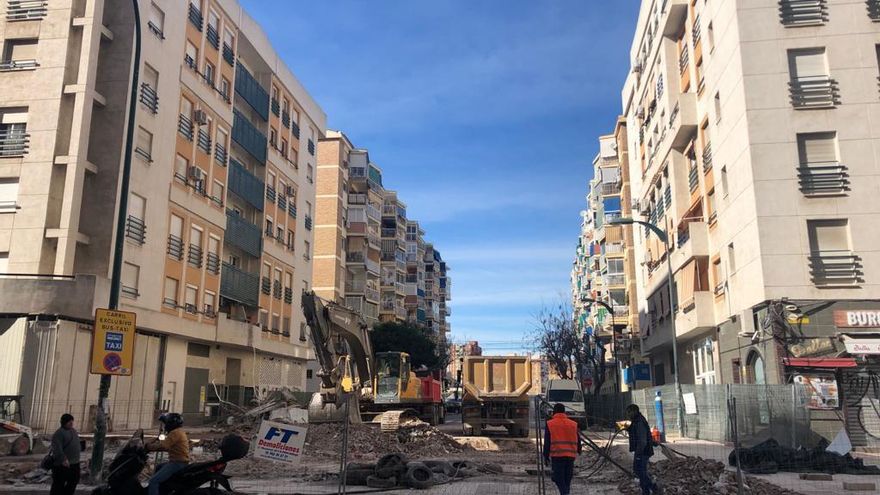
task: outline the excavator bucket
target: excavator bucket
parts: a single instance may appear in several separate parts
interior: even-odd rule
[[[308,419],[310,424],[325,423],[340,423],[344,422],[346,411],[345,403],[338,405],[334,402],[325,402],[323,396],[319,393],[314,393],[308,407]],[[361,423],[361,418],[359,412],[358,402],[355,396],[351,395],[349,399],[349,417],[351,423]]]

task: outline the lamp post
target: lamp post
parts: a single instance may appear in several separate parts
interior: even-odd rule
[[[678,365],[677,336],[675,320],[675,296],[673,286],[673,273],[671,260],[670,243],[669,235],[658,227],[652,223],[633,219],[628,217],[623,217],[607,222],[611,225],[629,225],[638,224],[643,226],[653,233],[664,243],[664,247],[666,252],[667,270],[668,275],[667,282],[670,311],[670,319],[672,335],[673,361],[673,373],[677,404],[677,421],[680,435],[683,435],[682,396]]]
[[[613,307],[606,302],[591,298],[582,297],[580,301],[584,303],[589,302],[599,304],[607,310],[612,319],[611,331],[612,335],[612,354],[615,360],[615,380],[616,392],[620,392],[619,365],[617,361],[616,334],[613,327],[613,322],[614,312]]]

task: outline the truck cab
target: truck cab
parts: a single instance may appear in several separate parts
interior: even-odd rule
[[[566,413],[570,419],[576,421],[581,429],[586,428],[587,424],[583,393],[576,380],[566,379],[550,379],[548,383],[545,395],[545,400],[551,408],[555,404],[560,403],[564,405],[566,409]]]

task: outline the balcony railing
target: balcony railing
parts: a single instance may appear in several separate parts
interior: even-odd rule
[[[228,153],[224,145],[219,142],[215,144],[215,148],[214,157],[216,162],[224,167],[227,166]]]
[[[169,235],[167,243],[167,253],[170,258],[180,261],[183,259],[184,249],[183,243],[182,239],[174,235]]]
[[[603,277],[605,282],[605,286],[621,286],[625,285],[625,275],[621,273],[619,274],[607,274]]]
[[[291,217],[295,219],[297,216],[297,209],[293,201],[292,200],[288,206],[288,213]]]
[[[203,265],[203,252],[201,247],[190,243],[187,256],[187,261],[190,266],[197,268],[201,268]]]
[[[697,15],[694,19],[692,29],[692,42],[695,47],[700,42],[701,38],[701,16]]]
[[[273,282],[273,287],[272,294],[273,298],[280,300],[282,299],[282,287],[281,282],[277,280]]]
[[[366,259],[366,256],[364,252],[347,252],[346,255],[346,263],[354,263],[356,264],[360,263],[364,263]]]
[[[259,279],[258,275],[249,273],[227,263],[223,263],[221,277],[221,287],[220,292],[222,297],[253,307],[258,306],[259,296]]]
[[[812,253],[808,258],[812,282],[818,286],[847,286],[856,285],[864,282],[862,268],[861,258],[850,251],[825,251]]]
[[[798,26],[824,24],[828,19],[828,10],[825,0],[779,0],[779,14],[781,23],[787,27],[794,27]]]
[[[696,166],[692,166],[689,171],[688,177],[689,189],[691,193],[697,191],[699,174]]]
[[[141,89],[139,99],[140,102],[155,115],[158,111],[159,98],[154,88],[153,88],[147,83],[145,82],[141,84]]]
[[[265,277],[261,277],[260,284],[260,289],[262,294],[267,295],[271,295],[271,281],[269,277],[263,276]]]
[[[153,161],[150,153],[147,151],[139,147],[136,147],[133,152],[134,154],[139,156],[145,161],[148,163],[152,163]]]
[[[233,48],[224,42],[222,50],[222,57],[227,64],[231,66],[235,66],[235,57],[234,53]]]
[[[368,272],[379,274],[381,267],[380,263],[369,258],[365,259],[365,265]]]
[[[161,28],[152,22],[153,21],[148,21],[147,26],[150,32],[151,31],[159,40],[163,40],[165,39],[164,32],[160,29]]]
[[[310,139],[309,139],[307,144],[307,148],[310,155],[314,156],[315,154],[315,143]]]
[[[290,127],[290,116],[289,112],[285,110],[286,111],[282,111],[281,120],[283,126],[289,129]]]
[[[273,98],[272,100],[271,98],[271,111],[276,117],[280,115],[280,104],[278,100]]]
[[[313,221],[311,217],[307,215],[305,218],[305,228],[308,230],[312,230],[313,225]]]
[[[711,143],[707,142],[703,150],[702,155],[702,164],[704,173],[706,173],[712,169],[712,154]]]
[[[220,259],[218,254],[209,252],[206,257],[206,268],[207,272],[215,275],[219,273],[220,269]]]
[[[5,130],[0,132],[0,158],[18,157],[26,155],[29,149],[29,142],[30,134],[17,130]]]
[[[209,45],[215,49],[219,49],[219,45],[220,41],[219,38],[219,34],[216,28],[210,24],[208,24],[206,32],[206,38]]]
[[[231,159],[230,164],[228,178],[228,186],[229,190],[238,196],[256,209],[260,211],[264,210],[264,195],[265,183],[246,169],[236,159]]]
[[[293,121],[291,121],[291,131],[293,135],[296,139],[300,139],[300,129],[297,122]]]
[[[689,51],[686,45],[683,45],[679,56],[679,65],[680,73],[683,74],[687,71],[689,63]]]
[[[188,117],[180,113],[178,124],[178,132],[185,138],[189,141],[193,141],[194,131],[194,127],[192,122],[189,117]]]
[[[814,163],[804,164],[798,167],[798,174],[800,189],[804,195],[840,195],[845,194],[850,188],[850,181],[847,167],[835,162],[826,162],[824,163]]]
[[[132,215],[129,215],[126,222],[125,236],[141,246],[145,243],[146,227],[143,220]]]
[[[46,17],[48,1],[44,0],[7,0],[6,19],[11,22],[18,21],[38,20]]]
[[[188,12],[188,18],[191,23],[196,27],[198,31],[202,31],[203,27],[203,17],[201,11],[194,5],[190,2]]]
[[[279,194],[277,200],[278,207],[280,211],[284,212],[287,208],[287,200],[285,195],[283,194]]]
[[[668,185],[664,190],[663,197],[663,201],[665,205],[666,209],[671,207],[672,198],[671,189]]]
[[[205,153],[209,155],[211,154],[211,148],[212,144],[211,139],[207,131],[203,129],[198,129],[197,147]]]
[[[269,109],[269,95],[266,91],[260,84],[241,64],[237,64],[236,69],[235,86],[235,90],[260,116],[264,121],[268,121]]]
[[[266,136],[258,129],[242,114],[238,111],[234,110],[233,126],[232,133],[232,139],[240,145],[253,157],[261,163],[265,163],[267,158],[268,151],[267,144],[268,142]]]
[[[267,200],[271,203],[275,202],[277,197],[277,193],[274,187],[268,186],[267,186],[265,190],[265,196]]]
[[[815,77],[799,78],[793,80],[788,83],[789,87],[791,104],[796,109],[800,109],[823,108],[832,107],[840,103],[839,89],[837,81],[827,76],[819,76]]]
[[[615,195],[620,193],[621,187],[619,183],[602,183],[600,191],[602,195]]]
[[[876,22],[880,20],[880,0],[867,0],[867,6],[868,14],[869,18]]]
[[[262,252],[262,237],[260,228],[246,220],[234,212],[227,210],[227,224],[225,240],[230,244],[241,249],[252,256],[259,258]]]
[[[362,193],[350,193],[348,196],[348,205],[363,205],[367,204],[368,200],[367,199],[367,195]]]
[[[397,229],[393,228],[382,228],[381,231],[381,237],[384,238],[396,238],[397,236]]]
[[[25,60],[12,60],[0,62],[0,71],[9,71],[28,70],[35,69],[39,67],[39,65],[35,59],[29,59]]]

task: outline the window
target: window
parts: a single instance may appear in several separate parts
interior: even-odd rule
[[[205,290],[203,298],[204,314],[207,318],[212,318],[216,316],[216,294],[213,292]]]
[[[270,130],[269,141],[270,144],[273,148],[277,148],[277,132],[275,128],[271,126]]]
[[[220,92],[224,99],[228,101],[230,97],[230,84],[229,80],[225,77],[221,77]]]
[[[126,225],[125,236],[141,246],[144,243],[146,230],[145,223],[146,198],[132,192],[129,197],[128,210],[128,215]]]
[[[176,309],[177,307],[177,301],[179,286],[179,280],[169,277],[165,277],[163,304],[168,307]]]
[[[710,53],[714,51],[715,43],[714,25],[711,21],[708,25],[707,30],[708,44]]]
[[[0,252],[0,274],[9,273],[8,263],[9,257],[9,252]]]
[[[307,171],[306,178],[309,183],[313,183],[313,165],[308,163],[307,167]]]
[[[268,311],[264,310],[260,310],[259,321],[260,326],[263,331],[268,331],[269,327],[269,315]]]
[[[223,40],[225,45],[229,47],[230,49],[234,47],[234,36],[233,34],[230,30],[226,29],[228,30],[224,30],[224,38]]]
[[[310,247],[310,242],[308,241],[304,241],[304,258],[309,261],[311,252]]]
[[[312,214],[312,204],[308,201],[306,201],[306,214],[309,216],[313,215]]]
[[[714,188],[707,193],[706,201],[708,218],[710,224],[715,222],[717,216],[716,203],[715,192]]]
[[[0,180],[0,213],[14,213],[18,208],[17,197],[18,199],[19,182],[19,178],[4,178]]]
[[[225,192],[225,188],[223,183],[217,180],[214,180],[212,190],[212,198],[214,202],[222,206]]]
[[[275,236],[277,240],[282,241],[283,241],[284,237],[284,230],[285,230],[283,226],[278,225],[277,227],[276,225],[276,234]]]
[[[299,340],[304,343],[307,339],[306,324],[303,322],[301,322],[300,325]],[[308,370],[309,374],[312,370]]]
[[[714,291],[715,295],[721,295],[724,291],[724,279],[721,266],[721,260],[720,256],[716,256],[712,261],[711,271],[713,283],[715,284]]]
[[[178,154],[175,159],[175,176],[180,180],[186,182],[186,180],[189,164],[189,160],[183,156]]]
[[[313,370],[309,369],[307,369],[306,372],[306,378],[309,380],[311,380],[313,376]],[[304,340],[303,338],[302,340]]]
[[[191,246],[195,246],[201,248],[202,244],[202,236],[203,232],[202,229],[196,226],[191,226],[190,243]]]
[[[140,266],[125,261],[123,264],[121,276],[121,294],[130,298],[137,298],[139,295],[138,287]]]
[[[288,249],[293,250],[294,250],[295,244],[294,230],[288,230],[287,233],[287,245]]]
[[[848,221],[844,219],[838,219],[834,220],[814,220],[808,221],[808,230],[811,253],[824,253],[847,252],[851,251],[849,236]]]
[[[728,175],[726,165],[721,168],[721,182],[722,194],[724,198],[728,198],[729,190]]]
[[[721,107],[720,92],[716,92],[715,96],[714,97],[714,103],[715,115],[716,123],[721,121]]]
[[[0,109],[0,158],[15,157],[20,157],[26,155],[29,145],[29,136],[27,133],[27,125],[28,119],[27,108],[9,108],[5,109]]]
[[[838,162],[836,136],[836,132],[822,132],[818,133],[805,133],[797,135],[798,151],[800,164],[803,166],[808,166],[812,164],[826,164]]]
[[[272,218],[267,216],[266,221],[266,225],[265,229],[266,235],[271,236],[273,235],[274,231],[274,222]]]
[[[139,126],[135,150],[134,153],[144,161],[148,163],[152,163],[152,151],[153,135],[144,128]]]
[[[827,64],[825,47],[788,50],[788,57],[790,80],[790,97],[792,105],[797,109],[820,108],[834,106],[839,102],[839,94],[837,82],[830,77]]]
[[[731,276],[736,273],[736,265],[735,248],[733,243],[729,243],[727,250],[728,258],[727,262],[728,268],[728,275]]]
[[[280,150],[279,150],[281,154],[284,158],[287,158],[288,154],[288,147],[289,149],[288,143],[286,139],[282,138],[281,141]]]
[[[210,358],[210,353],[211,348],[209,345],[190,342],[187,345],[187,355],[197,357]]]
[[[827,78],[828,72],[824,46],[819,48],[794,49],[788,51],[789,67],[790,76],[793,81],[808,79],[823,78]]]
[[[195,45],[190,42],[187,42],[185,52],[184,60],[187,66],[188,66],[192,69],[196,69],[197,65],[198,55],[198,50]]]
[[[152,67],[148,64],[145,64],[142,76],[142,82],[146,84],[155,91],[159,90],[158,89],[159,79],[159,74],[157,70]]]
[[[0,63],[0,69],[5,70],[10,70],[36,68],[37,64],[36,60],[38,39],[7,39],[4,46],[3,57],[2,63]]]
[[[273,275],[273,296],[277,299],[281,299],[282,293],[282,270],[279,268],[275,268]]]
[[[148,16],[148,29],[157,37],[162,41],[164,38],[164,26],[165,14],[155,3],[151,3],[150,10]]]
[[[216,143],[224,148],[224,149],[228,147],[228,133],[223,129],[218,127],[216,137]]]
[[[715,384],[714,343],[710,337],[704,340],[696,343],[691,346],[691,353],[693,358],[693,362],[695,379],[697,384]]]
[[[197,287],[191,285],[187,285],[185,289],[184,306],[185,311],[190,314],[196,314],[198,311],[197,301],[198,289]]]
[[[204,71],[203,77],[207,84],[213,87],[215,80],[215,73],[216,73],[214,65],[211,63],[206,61]]]

